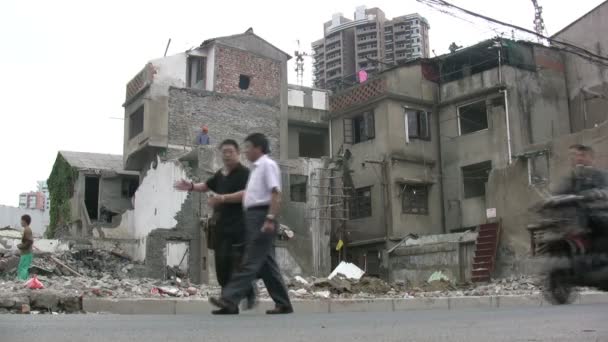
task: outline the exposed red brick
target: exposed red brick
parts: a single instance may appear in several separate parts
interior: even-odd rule
[[[282,62],[258,56],[246,51],[230,48],[223,46],[218,46],[216,53],[216,61],[217,69],[216,82],[214,90],[221,93],[229,94],[250,96],[267,99],[280,98],[280,79],[281,63]],[[250,77],[250,84],[248,89],[243,90],[239,88],[239,79],[240,75],[245,75]]]

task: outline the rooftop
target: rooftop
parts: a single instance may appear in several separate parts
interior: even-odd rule
[[[80,169],[87,169],[104,170],[119,171],[123,170],[123,159],[122,155],[102,154],[85,152],[63,151],[59,151],[59,154],[73,167]]]

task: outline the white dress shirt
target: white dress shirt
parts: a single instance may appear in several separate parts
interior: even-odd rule
[[[243,205],[245,209],[258,206],[270,205],[272,197],[272,191],[275,189],[280,192],[281,190],[281,175],[279,167],[276,162],[266,155],[264,155],[252,164],[249,179],[246,187],[243,201]]]

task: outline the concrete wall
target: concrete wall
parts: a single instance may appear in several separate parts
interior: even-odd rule
[[[289,151],[288,158],[292,159],[302,157],[311,157],[307,156],[301,155],[300,150],[300,133],[308,134],[315,137],[316,142],[320,141],[323,143],[322,152],[321,156],[329,156],[329,139],[326,128],[313,127],[293,124],[289,124]]]
[[[331,221],[319,218],[330,216],[327,210],[320,210],[321,207],[326,206],[329,198],[320,196],[329,194],[327,189],[320,186],[328,186],[328,172],[320,169],[328,167],[328,162],[320,159],[302,159],[290,160],[282,165],[283,191],[283,202],[281,216],[281,222],[291,228],[295,234],[295,239],[284,243],[280,242],[278,246],[283,248],[290,256],[285,255],[285,260],[281,261],[284,266],[292,265],[293,267],[282,268],[287,272],[293,272],[294,269],[298,269],[305,274],[320,277],[328,276],[331,269],[330,241]],[[308,177],[306,202],[295,202],[291,200],[290,177],[296,175],[303,175]],[[293,258],[293,262],[288,261]]]
[[[475,246],[474,240],[466,242],[442,242],[433,244],[416,246],[402,247],[395,250],[392,254],[389,262],[391,270],[390,273],[390,281],[404,281],[411,284],[420,285],[424,284],[434,272],[440,271],[448,277],[452,282],[459,283],[470,282]]]
[[[120,213],[133,208],[131,198],[122,195],[122,186],[123,176],[116,176],[114,177],[105,177],[100,179],[100,189],[99,208],[104,207],[113,212]]]
[[[602,169],[608,169],[608,159],[602,151],[608,150],[608,144],[605,139],[608,134],[608,124],[604,123],[598,127],[560,137],[547,144],[531,147],[531,150],[547,150],[549,154],[549,184],[543,185],[529,185],[528,176],[527,160],[523,158],[510,166],[506,168],[495,170],[491,173],[487,188],[487,207],[496,208],[497,216],[501,221],[502,233],[499,252],[498,265],[499,274],[526,273],[535,273],[538,269],[537,265],[530,261],[530,237],[526,228],[529,223],[533,223],[536,218],[528,209],[543,198],[542,194],[556,187],[559,182],[571,169],[568,153],[568,147],[573,144],[580,143],[592,146],[596,151],[596,166]]]
[[[474,226],[485,222],[485,200],[481,197],[468,199],[464,199],[461,167],[491,160],[493,169],[505,167],[509,162],[505,106],[495,101],[505,96],[495,87],[500,85],[498,78],[498,69],[493,69],[441,85],[441,106],[439,114],[440,125],[442,162],[446,224],[448,230],[457,228]],[[506,84],[511,140],[511,155],[520,155],[529,144],[546,142],[556,137],[569,132],[568,113],[564,75],[559,70],[543,68],[536,72],[527,71],[503,65],[502,72],[503,84]],[[458,107],[479,100],[486,101],[488,116],[488,129],[459,136]],[[553,58],[557,55],[545,48],[535,48],[537,63],[546,63],[547,58]]]
[[[27,209],[2,205],[0,205],[0,228],[8,227],[15,228],[21,228],[21,216],[28,214],[32,219],[31,227],[34,235],[37,236],[42,236],[50,222],[49,212],[32,209]]]
[[[320,110],[328,110],[328,98],[329,92],[326,90],[300,86],[291,84],[289,84],[288,89],[288,105],[291,107],[302,107],[315,109]]]
[[[606,108],[608,104],[608,67],[590,61],[573,54],[563,52],[564,62],[565,60],[568,88],[568,96],[570,108],[572,131],[576,132],[586,128],[591,128],[608,119],[608,112]],[[608,38],[605,34],[608,30],[608,3],[604,2],[592,11],[553,36],[553,38],[580,46],[600,55],[605,55],[608,50]]]
[[[333,150],[335,155],[344,144],[344,119],[371,109],[375,114],[375,139],[344,147],[349,149],[352,154],[350,165],[353,172],[353,180],[356,188],[372,186],[372,217],[348,221],[347,228],[351,241],[371,240],[386,237],[399,239],[409,233],[431,234],[443,232],[443,226],[441,220],[441,180],[436,177],[439,173],[439,133],[438,128],[439,120],[433,113],[433,101],[436,95],[436,87],[433,83],[423,79],[420,64],[396,69],[381,75],[385,79],[388,98],[380,101],[368,100],[361,100],[342,113],[332,113],[331,125]],[[407,215],[402,213],[401,195],[404,184],[403,180],[429,184],[429,215]],[[431,140],[410,139],[407,143],[405,130],[405,108],[429,112]],[[388,178],[388,198],[384,190],[382,176],[385,171]],[[385,166],[364,162],[367,161],[386,161]],[[335,96],[348,96],[348,93]]]
[[[177,224],[176,216],[188,196],[187,192],[179,192],[173,189],[173,183],[178,180],[187,177],[186,173],[181,164],[174,161],[164,162],[159,161],[156,168],[151,167],[147,172],[134,196],[134,209],[122,213],[121,225],[116,228],[103,230],[109,237],[137,239],[141,241],[134,257],[136,261],[144,261],[146,257],[145,239],[155,229],[173,229]],[[116,232],[113,236],[111,232]]]
[[[144,158],[132,155],[141,150],[146,146],[166,147],[168,142],[168,100],[169,86],[186,87],[187,53],[173,55],[150,62],[154,70],[154,75],[148,88],[139,95],[128,101],[125,105],[123,156],[127,169],[139,170],[145,167],[150,158]],[[130,122],[129,117],[138,110],[142,105],[144,109],[144,124],[143,131],[135,137],[129,137]],[[202,50],[198,55],[205,54]]]
[[[278,156],[279,148],[279,124],[280,108],[268,102],[252,98],[245,98],[226,95],[194,89],[171,88],[168,105],[169,147],[193,146],[201,124],[209,125],[209,133],[213,146],[225,139],[234,139],[241,143],[247,135],[256,132],[264,133],[270,140],[271,156]]]

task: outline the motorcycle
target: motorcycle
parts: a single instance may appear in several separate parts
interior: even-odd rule
[[[603,291],[608,291],[608,260],[605,256],[594,253],[592,249],[592,243],[587,214],[582,217],[580,213],[588,213],[593,205],[582,196],[572,195],[560,195],[551,197],[532,208],[540,215],[541,219],[537,224],[531,227],[539,233],[536,238],[539,246],[537,253],[548,257],[549,265],[545,278],[544,295],[547,300],[554,304],[566,304],[573,300],[575,287],[595,287]]]

